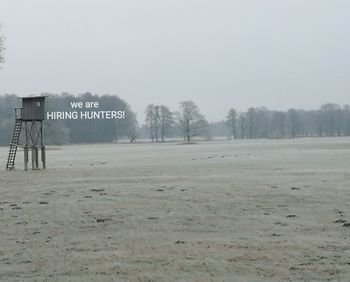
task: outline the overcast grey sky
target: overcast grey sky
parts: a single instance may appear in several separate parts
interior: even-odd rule
[[[158,103],[168,105],[172,110],[176,110],[180,101],[193,100],[210,121],[217,121],[224,118],[230,106],[242,111],[251,106],[266,106],[271,109],[285,110],[291,107],[310,109],[319,107],[322,103],[333,102],[342,104],[350,104],[350,0],[324,0],[226,0],[123,0],[0,0],[0,22],[6,38],[6,62],[0,71],[0,93],[15,93],[20,95],[35,94],[43,92],[68,92],[74,94],[85,92],[104,94],[116,94],[125,99],[138,114],[139,119],[143,119],[143,111],[148,103]]]

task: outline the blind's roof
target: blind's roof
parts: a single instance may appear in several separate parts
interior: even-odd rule
[[[19,97],[20,99],[25,100],[29,100],[41,98],[44,99],[46,99],[44,98],[48,96],[31,96],[29,97]]]

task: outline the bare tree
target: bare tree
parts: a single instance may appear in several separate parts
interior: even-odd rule
[[[2,35],[0,35],[0,63],[3,63],[5,59],[3,54],[4,48],[5,50],[4,46],[4,43],[5,37]],[[1,24],[0,26],[0,31],[1,29]]]
[[[127,131],[127,134],[130,140],[130,144],[131,143],[135,142],[138,134],[138,124],[136,116],[133,112],[130,111],[129,115]]]
[[[181,126],[183,130],[184,138],[187,142],[191,141],[192,137],[200,135],[203,129],[205,129],[208,125],[208,124],[204,117],[200,112],[198,107],[196,106],[194,102],[190,101],[184,101],[180,103],[180,118],[179,116]]]
[[[169,108],[163,105],[159,106],[160,112],[159,116],[160,120],[161,138],[162,143],[163,142],[166,135],[168,135],[174,126],[175,124],[175,122],[173,114],[169,109]]]
[[[239,116],[238,120],[239,124],[240,132],[240,138],[243,139],[245,138],[245,134],[246,122],[246,113],[240,113]]]
[[[295,138],[299,132],[300,126],[299,127],[300,121],[299,123],[299,118],[298,114],[296,110],[292,108],[288,110],[289,128],[290,133],[292,138]]]
[[[149,104],[147,107],[145,112],[146,116],[146,123],[150,130],[150,136],[153,143],[154,141],[155,126],[154,122],[155,112],[155,108],[154,104]]]
[[[271,124],[270,122],[272,137],[275,138],[279,138],[283,139],[285,135],[285,129],[286,119],[285,112],[281,111],[273,111],[271,115]]]
[[[280,134],[280,138],[284,138],[285,132],[285,124],[286,120],[285,113],[281,111],[279,111],[278,113],[277,111],[278,119],[278,129]]]
[[[320,110],[322,126],[325,132],[328,136],[339,135],[341,135],[342,119],[341,108],[340,106],[336,104],[329,103],[321,106]]]
[[[230,140],[233,136],[234,139],[237,139],[237,128],[236,130],[237,124],[237,113],[235,109],[231,108],[228,113],[228,114],[226,118],[227,119],[226,122],[228,126],[230,129]]]
[[[258,107],[260,108],[255,108],[255,112],[254,131],[254,138],[268,138],[270,133],[269,131],[270,129],[270,117],[268,109],[265,107]]]
[[[345,105],[343,109],[343,132],[345,136],[350,136],[350,107],[349,105]]]
[[[125,132],[126,137],[130,140],[130,143],[132,143],[136,141],[136,139],[138,136],[139,127],[137,119],[136,113],[132,112],[130,107],[128,104],[125,109],[127,118],[122,120],[124,124]]]
[[[158,139],[159,133],[160,117],[160,112],[159,114],[160,108],[158,105],[155,105],[154,108],[154,126],[155,140],[156,142],[160,141]]]
[[[256,109],[251,107],[251,108],[248,109],[247,116],[247,125],[248,129],[249,139],[255,139],[256,137]]]

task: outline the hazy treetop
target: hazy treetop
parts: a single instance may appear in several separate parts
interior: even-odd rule
[[[0,64],[4,62],[4,55],[3,53],[5,48],[4,46],[4,42],[5,38],[4,37],[1,33],[1,24],[0,26]]]
[[[84,92],[117,94],[128,101],[142,120],[146,105],[150,103],[164,104],[175,110],[181,100],[194,100],[210,121],[222,119],[231,106],[244,111],[251,106],[266,106],[273,109],[285,110],[290,107],[303,108],[317,108],[321,103],[332,102],[342,104],[349,103],[350,55],[350,19],[348,15],[350,0],[285,0],[249,0],[234,1],[214,0],[151,0],[147,1],[87,0],[33,0],[29,1],[11,0],[1,0],[0,20],[6,39],[6,62],[0,73],[0,93],[16,93],[20,95],[44,92],[61,92],[80,93]]]

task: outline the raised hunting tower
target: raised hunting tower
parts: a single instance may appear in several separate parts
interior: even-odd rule
[[[18,147],[23,147],[24,151],[24,169],[28,171],[29,151],[31,149],[32,170],[39,169],[39,149],[41,152],[42,169],[46,169],[46,165],[45,148],[43,138],[43,121],[45,118],[45,96],[37,96],[33,97],[22,97],[22,108],[15,108],[15,124],[9,151],[6,169],[9,170],[14,169],[15,165],[15,160]],[[24,144],[20,144],[20,138],[22,127],[24,127],[25,133],[24,140]]]

